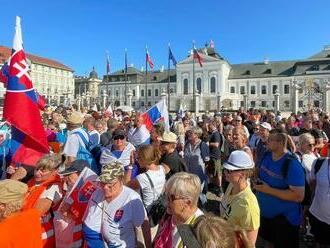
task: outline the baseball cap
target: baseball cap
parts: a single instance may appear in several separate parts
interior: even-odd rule
[[[22,203],[26,194],[28,190],[28,186],[25,184],[16,180],[9,179],[5,179],[0,181],[0,203],[8,204],[9,203]]]
[[[124,168],[122,164],[118,162],[114,162],[109,164],[108,164],[103,167],[101,173],[100,177],[99,175],[99,180],[103,183],[109,183],[119,177],[123,177],[124,175]]]
[[[260,126],[270,131],[272,128],[270,124],[266,122],[264,122],[260,124]]]
[[[89,166],[89,164],[84,160],[80,159],[72,162],[70,166],[63,171],[59,173],[59,175],[64,176],[77,172],[80,173],[84,168]]]
[[[165,142],[172,143],[176,143],[177,141],[177,135],[172,132],[165,131],[163,135],[159,138],[160,141]]]
[[[228,170],[243,170],[250,169],[254,168],[254,164],[250,156],[245,152],[241,150],[236,150],[238,151],[233,151],[230,155],[227,162],[224,163],[224,168]]]

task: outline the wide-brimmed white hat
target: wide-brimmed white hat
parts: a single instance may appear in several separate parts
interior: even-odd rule
[[[254,168],[254,164],[251,158],[246,152],[241,150],[236,150],[238,151],[233,151],[230,155],[227,162],[224,163],[224,168],[228,170],[241,170],[252,169]]]
[[[177,135],[172,132],[167,132],[167,131],[162,135],[163,136],[159,138],[160,141],[165,142],[172,143],[176,143],[177,141]]]

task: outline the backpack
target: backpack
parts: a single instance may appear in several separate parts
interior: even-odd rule
[[[80,132],[77,131],[77,132],[72,133],[78,135],[84,143],[85,147],[84,147],[80,145],[76,156],[77,159],[81,159],[87,161],[87,162],[90,166],[89,168],[94,171],[97,175],[100,175],[101,171],[101,167],[99,163],[97,163],[97,161],[91,152],[92,150],[95,155],[102,152],[96,148],[99,146],[92,146],[90,142],[86,140],[85,136]]]
[[[153,227],[157,225],[165,214],[166,213],[165,196],[166,198],[164,191],[153,203],[150,209],[147,213],[150,225],[150,227]],[[145,175],[146,175],[151,187],[154,193],[154,185],[150,177],[146,171]]]
[[[305,191],[304,198],[301,205],[308,206],[311,204],[312,200],[312,192],[309,184],[307,180],[306,179],[306,172],[304,168],[305,182]],[[282,167],[282,174],[284,178],[286,178],[288,173],[290,162],[294,159],[299,161],[297,156],[299,156],[299,154],[290,154],[284,162],[283,166]],[[315,175],[320,168],[324,160],[325,159],[320,159],[318,158],[315,165]]]

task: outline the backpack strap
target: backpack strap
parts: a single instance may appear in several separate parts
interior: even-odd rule
[[[77,131],[78,132],[74,132],[73,134],[77,134],[81,139],[85,145],[88,150],[89,144],[90,146],[89,142],[81,132]]]
[[[325,160],[325,158],[317,158],[317,159],[315,163],[314,172],[314,176],[316,176],[316,175],[322,166],[322,165]]]
[[[281,171],[284,178],[286,178],[288,174],[289,168],[289,166],[292,160],[298,160],[293,156],[295,155],[289,154],[285,161],[284,161]]]

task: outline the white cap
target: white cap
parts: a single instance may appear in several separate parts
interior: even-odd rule
[[[260,126],[270,131],[272,128],[270,124],[266,122],[264,122],[260,124]]]
[[[241,150],[236,150],[238,151],[233,151],[230,155],[227,162],[224,163],[224,168],[228,170],[241,170],[252,169],[254,168],[254,164],[250,156],[245,152]]]

